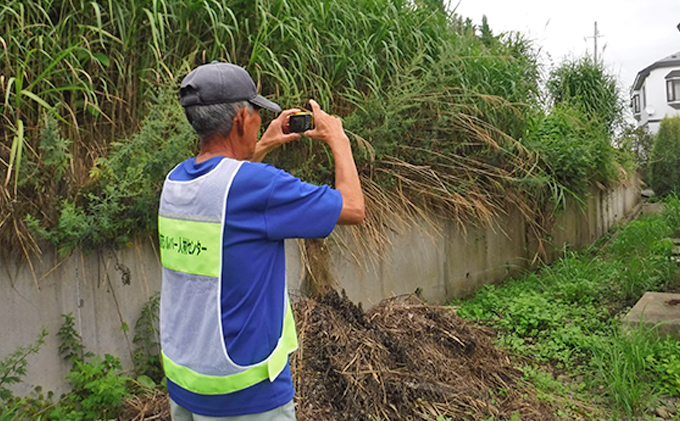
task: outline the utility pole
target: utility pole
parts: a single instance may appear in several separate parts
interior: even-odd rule
[[[602,36],[599,32],[597,26],[597,22],[594,22],[594,34],[592,38],[593,38],[594,42],[594,62],[597,63],[598,61],[598,51],[597,42],[598,38],[602,37]]]

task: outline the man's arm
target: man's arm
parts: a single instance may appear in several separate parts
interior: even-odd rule
[[[289,109],[281,112],[278,117],[271,122],[265,132],[257,143],[255,151],[250,161],[253,162],[262,162],[267,153],[281,145],[300,138],[300,134],[296,133],[288,133],[287,127],[288,121],[288,117],[293,114],[300,111],[299,109]]]
[[[343,129],[341,120],[324,112],[315,100],[309,100],[313,111],[315,128],[304,133],[309,137],[326,142],[332,150],[335,163],[335,188],[342,194],[343,204],[338,221],[339,225],[352,225],[361,223],[365,217],[365,205],[358,174],[351,150],[350,142]]]

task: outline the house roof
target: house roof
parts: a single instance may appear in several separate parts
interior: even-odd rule
[[[642,70],[638,73],[633,84],[632,90],[635,91],[640,90],[647,76],[655,69],[660,68],[680,66],[680,52],[677,52],[666,57],[648,66]]]

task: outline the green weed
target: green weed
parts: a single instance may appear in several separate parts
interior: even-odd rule
[[[658,381],[661,391],[673,396],[680,396],[680,341],[668,338],[659,343],[652,354],[645,357],[647,362],[650,363],[653,370],[658,376]]]
[[[60,400],[53,409],[48,412],[46,419],[55,421],[62,420],[74,421],[115,418],[119,411],[122,400],[129,395],[126,385],[130,379],[120,374],[122,370],[119,359],[107,354],[102,358],[86,351],[81,338],[76,329],[73,315],[63,315],[64,321],[58,333],[61,342],[58,353],[72,362],[72,369],[66,376],[68,384],[72,387],[72,391],[62,396]]]
[[[499,343],[510,350],[538,361],[553,363],[565,370],[583,372],[586,383],[595,388],[601,387],[616,410],[630,418],[639,416],[659,395],[677,395],[680,377],[679,342],[673,339],[659,339],[653,332],[643,328],[622,332],[618,316],[649,290],[661,290],[680,276],[678,265],[670,258],[673,246],[668,237],[677,231],[679,206],[676,198],[670,198],[668,207],[663,215],[641,218],[622,227],[597,254],[590,250],[581,253],[568,252],[551,266],[546,266],[521,278],[482,288],[473,299],[460,302],[459,315],[485,322],[499,329]],[[529,370],[524,374],[549,395],[560,387],[537,372]]]
[[[654,332],[643,327],[623,332],[617,330],[610,338],[604,339],[596,351],[590,364],[594,369],[595,383],[604,386],[603,391],[615,405],[619,409],[631,419],[643,412],[656,398],[659,391],[659,384],[648,360],[649,357],[654,355],[659,346],[660,341]]]
[[[20,346],[11,354],[0,360],[0,402],[7,402],[13,398],[13,393],[7,388],[13,384],[19,383],[21,379],[26,373],[28,362],[27,358],[38,353],[41,347],[44,343],[44,339],[48,334],[47,328],[43,328],[37,337],[35,342],[27,346]]]
[[[138,376],[146,376],[155,383],[160,383],[164,375],[161,364],[160,357],[160,343],[158,323],[159,314],[160,294],[156,293],[150,297],[148,301],[143,306],[141,314],[135,325],[135,334],[133,342],[137,347],[134,352],[133,357],[136,372]]]
[[[59,354],[71,362],[72,367],[65,380],[71,387],[71,391],[63,395],[54,403],[52,391],[44,395],[39,385],[28,397],[19,398],[14,396],[8,387],[20,381],[28,366],[28,357],[38,352],[47,334],[46,328],[38,336],[36,342],[28,346],[18,348],[11,354],[0,361],[0,421],[48,420],[53,421],[79,421],[116,419],[124,399],[141,390],[156,388],[161,374],[156,350],[157,318],[159,299],[157,294],[147,302],[137,323],[135,342],[139,347],[135,355],[135,362],[140,371],[136,383],[123,374],[119,358],[106,354],[102,358],[86,351],[76,327],[75,320],[72,314],[62,315],[64,320],[57,335],[60,339]]]
[[[57,407],[49,413],[49,420],[80,420],[111,419],[116,417],[120,409],[120,402],[129,395],[126,386],[129,378],[119,375],[122,369],[119,359],[107,354],[104,358],[94,357],[87,361],[76,361],[73,368],[65,378],[74,390],[62,398]]]

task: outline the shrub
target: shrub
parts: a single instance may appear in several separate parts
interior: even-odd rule
[[[115,418],[120,410],[120,405],[123,399],[128,396],[126,385],[129,378],[119,375],[122,369],[119,358],[106,354],[104,358],[95,357],[88,361],[75,361],[73,369],[66,377],[73,390],[62,398],[59,404],[49,415],[49,419],[54,421],[71,420],[106,420]]]
[[[122,370],[120,359],[107,354],[102,358],[86,351],[81,338],[76,329],[73,314],[63,315],[64,321],[57,335],[61,341],[59,348],[59,354],[72,363],[72,368],[65,378],[72,387],[72,391],[62,397],[54,409],[50,411],[47,418],[53,421],[109,420],[116,417],[120,409],[120,405],[123,399],[129,395],[125,384],[131,379],[120,374]]]
[[[530,120],[525,131],[523,143],[529,148],[537,151],[549,173],[562,185],[576,192],[583,193],[591,182],[598,182],[604,185],[610,185],[619,179],[619,168],[629,160],[630,156],[620,155],[610,143],[610,137],[599,123],[593,120],[586,110],[579,106],[562,103],[554,106],[547,115],[538,115]]]
[[[27,217],[28,224],[39,237],[54,244],[62,255],[67,255],[80,246],[90,249],[103,245],[123,247],[136,236],[154,234],[156,229],[159,193],[166,174],[175,165],[192,154],[196,144],[194,131],[187,122],[182,109],[172,93],[165,90],[153,97],[154,107],[144,121],[139,132],[127,140],[113,143],[107,157],[98,159],[90,174],[92,181],[79,196],[61,201],[57,223],[51,227],[48,220],[39,220],[31,215]]]
[[[642,179],[649,183],[650,179],[649,166],[651,153],[654,141],[654,135],[649,132],[645,127],[626,126],[616,140],[616,144],[623,150],[632,151]]]
[[[680,189],[680,116],[666,117],[661,121],[659,130],[655,138],[650,160],[651,180],[652,187],[656,194],[663,196],[668,194],[673,191]]]
[[[580,58],[567,59],[551,72],[547,84],[548,92],[554,104],[567,104],[580,106],[590,116],[604,126],[608,133],[613,133],[623,122],[623,106],[619,89],[615,77],[609,73],[601,62],[594,62],[591,57],[585,56]]]

